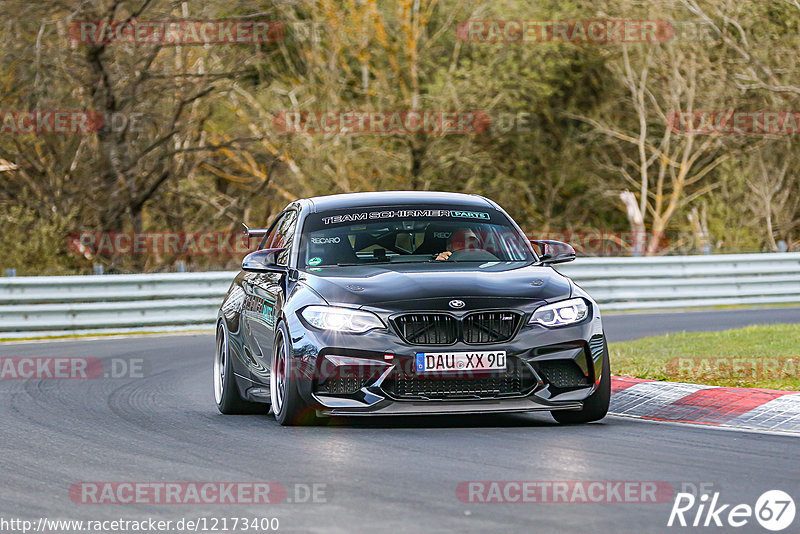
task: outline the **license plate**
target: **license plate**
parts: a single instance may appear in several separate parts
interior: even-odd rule
[[[459,371],[488,370],[506,370],[506,351],[483,351],[481,352],[461,352],[439,353],[416,353],[416,372],[436,372]]]

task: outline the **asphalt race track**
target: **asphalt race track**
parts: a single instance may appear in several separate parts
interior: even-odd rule
[[[622,341],[644,337],[684,331],[691,332],[717,331],[738,328],[756,324],[800,324],[800,307],[779,307],[777,308],[751,308],[693,311],[681,311],[669,313],[609,313],[603,314],[603,322],[609,342]]]
[[[142,365],[140,376],[86,380],[0,380],[2,434],[0,438],[0,514],[4,518],[99,519],[278,517],[281,532],[607,532],[732,531],[730,527],[667,528],[672,499],[655,504],[609,503],[508,504],[460,502],[455,490],[462,481],[664,481],[676,488],[701,486],[720,493],[719,503],[753,505],[766,490],[779,489],[800,498],[800,442],[797,437],[658,423],[615,417],[580,427],[558,426],[546,415],[336,420],[328,426],[281,428],[270,415],[222,416],[215,409],[211,385],[212,335],[205,334],[0,345],[0,357],[68,356],[101,358],[109,370],[112,359]],[[273,481],[290,488],[288,499],[296,501],[303,484],[322,484],[316,503],[256,505],[80,504],[69,499],[70,485],[83,481],[181,482]],[[800,308],[779,308],[767,311],[735,310],[714,312],[607,316],[606,329],[611,340],[685,329],[723,329],[766,318],[765,322],[800,322]],[[767,532],[753,518],[736,532]]]

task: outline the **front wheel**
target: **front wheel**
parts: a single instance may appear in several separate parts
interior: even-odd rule
[[[610,367],[609,357],[607,344],[604,342],[603,360],[601,376],[601,380],[596,391],[585,400],[581,410],[574,410],[554,411],[550,413],[556,421],[563,424],[577,424],[586,423],[599,420],[605,417],[609,408],[611,392]]]
[[[270,390],[273,412],[278,423],[285,426],[314,424],[317,420],[315,410],[308,407],[299,394],[297,387],[301,377],[297,362],[291,356],[288,332],[284,323],[280,323],[276,333],[271,366],[270,381]]]

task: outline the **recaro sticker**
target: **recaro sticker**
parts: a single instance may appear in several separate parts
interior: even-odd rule
[[[318,237],[316,238],[312,237],[310,241],[314,244],[337,244],[341,242],[341,237]]]

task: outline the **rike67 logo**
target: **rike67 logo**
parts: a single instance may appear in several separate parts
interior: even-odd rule
[[[721,527],[726,526],[736,528],[746,525],[755,517],[756,521],[764,528],[771,531],[782,531],[793,523],[796,512],[795,504],[791,496],[780,490],[770,490],[762,494],[756,501],[755,506],[743,503],[734,505],[721,503],[719,499],[720,493],[715,491],[711,496],[703,494],[698,497],[690,493],[677,493],[668,521],[667,526],[695,527],[702,526],[706,527],[711,526]]]

